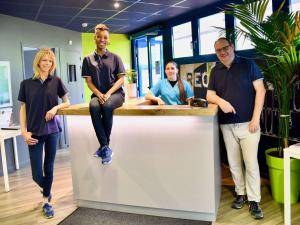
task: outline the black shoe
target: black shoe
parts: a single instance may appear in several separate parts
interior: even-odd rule
[[[241,209],[244,205],[246,201],[246,195],[237,195],[231,206],[232,208],[237,209]]]
[[[251,216],[255,219],[262,219],[264,217],[263,214],[262,210],[259,205],[259,203],[254,201],[250,201],[249,204],[249,209]]]

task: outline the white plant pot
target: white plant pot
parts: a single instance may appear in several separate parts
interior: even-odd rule
[[[130,83],[132,84],[128,84],[126,85],[127,91],[127,97],[130,98],[136,98],[137,96],[137,88],[136,83]]]

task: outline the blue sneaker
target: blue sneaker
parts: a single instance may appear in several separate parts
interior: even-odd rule
[[[104,150],[105,147],[102,147],[100,148],[95,152],[93,156],[97,158],[102,158],[102,157]]]
[[[102,164],[105,165],[110,164],[112,160],[113,153],[111,148],[107,147],[106,146],[103,150],[102,157]]]
[[[49,203],[45,203],[42,208],[43,210],[43,212],[46,218],[48,218],[48,219],[53,217],[54,215],[54,211],[52,207]]]

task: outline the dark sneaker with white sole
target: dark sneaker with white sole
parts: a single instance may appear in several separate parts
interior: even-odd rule
[[[254,219],[262,219],[264,217],[263,214],[261,207],[260,207],[258,202],[252,201],[250,201],[249,204],[249,211],[251,215]]]
[[[94,157],[98,158],[102,158],[102,157],[104,150],[105,147],[102,147],[98,149],[93,155]]]
[[[52,207],[49,203],[45,203],[42,208],[43,210],[44,216],[49,219],[50,217],[51,219],[54,215],[54,211]]]
[[[105,165],[110,164],[112,162],[112,158],[113,154],[112,149],[107,146],[105,147],[104,147],[102,155],[102,164]]]
[[[246,202],[246,195],[237,195],[231,206],[232,208],[237,209],[241,209],[243,207]]]

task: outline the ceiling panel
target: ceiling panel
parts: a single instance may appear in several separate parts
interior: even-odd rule
[[[39,5],[20,4],[8,3],[4,2],[6,3],[1,3],[0,10],[0,12],[4,12],[2,13],[6,14],[6,12],[14,13],[15,15],[19,13],[22,14],[34,14],[34,15],[38,12],[39,6]]]
[[[118,12],[119,11],[111,11],[101,10],[91,9],[87,9],[83,11],[77,16],[92,17],[97,17],[108,18],[112,16]]]
[[[128,33],[169,19],[189,12],[190,11],[218,2],[221,4],[222,0],[0,0],[0,13],[8,15],[27,19],[58,26],[80,32],[92,32],[94,26],[98,23],[106,23],[109,25],[112,32],[117,31],[123,33]],[[113,5],[117,1],[120,3],[120,7],[116,10]],[[89,23],[86,28],[82,28],[82,23]]]
[[[0,0],[1,5],[2,3],[6,3],[21,4],[35,4],[40,5],[42,1],[40,0],[25,0],[27,1],[21,0]]]
[[[78,17],[76,18],[71,22],[74,23],[78,24],[81,28],[82,24],[82,23],[95,24],[97,24],[102,22],[107,18],[100,18],[102,17],[97,18],[87,17]]]
[[[73,8],[67,7],[62,7],[46,6],[41,9],[40,14],[51,15],[59,15],[72,16],[72,17],[76,15],[81,10],[80,8],[76,8],[72,7]]]
[[[114,19],[110,19],[105,22],[106,25],[123,26],[128,25],[128,20],[122,20]]]
[[[129,26],[128,24],[127,27],[123,30],[127,30],[126,34],[127,33],[129,33],[134,31],[140,28],[140,27],[144,27],[149,25],[150,23],[151,25],[151,21],[145,20],[141,21],[143,20],[139,20],[137,21],[131,22]]]
[[[166,15],[162,12],[161,14],[153,14],[148,17],[147,17],[143,20],[149,21],[153,22],[151,23],[162,21],[165,19]]]
[[[168,8],[168,9],[161,12],[161,14],[162,14],[166,16],[171,18],[175,16],[178,16],[186,12],[186,9],[185,8],[177,7],[172,7]]]
[[[45,22],[43,23],[50,21],[54,21],[58,22],[60,21],[65,23],[63,24],[65,24],[73,18],[69,16],[59,15],[40,15],[39,18],[39,22]]]
[[[86,27],[82,27],[81,24],[83,23],[77,23],[76,21],[72,21],[68,26],[68,29],[74,30],[79,32],[86,33],[84,32],[89,32],[93,31],[94,28],[97,23],[88,23],[88,26]]]
[[[148,13],[132,12],[122,12],[119,14],[112,18],[117,19],[135,20],[139,20],[143,18],[152,15]]]
[[[191,0],[187,1],[180,1],[182,2],[176,5],[176,6],[191,7],[196,6],[194,5],[199,4],[199,0]],[[201,2],[200,0],[201,4],[200,6],[204,7],[205,6],[216,3],[217,2],[221,2],[218,0],[201,0]]]
[[[131,7],[130,6],[130,11],[136,12],[151,13],[155,13],[168,8],[169,7],[165,5],[149,4],[138,3],[136,4]]]
[[[124,2],[128,2],[132,3],[142,1],[140,0],[110,0],[113,1]]]
[[[179,2],[181,2],[184,0],[143,0],[140,2],[151,3],[159,4],[168,5],[173,5]],[[201,0],[197,0],[199,1]]]
[[[88,7],[88,9],[96,9],[113,10],[118,10],[118,11],[122,10],[127,7],[134,3],[132,2],[119,2],[120,6],[118,9],[115,9],[114,6],[115,1],[107,0],[96,0],[98,1],[93,1]]]
[[[87,5],[90,1],[91,0],[46,0],[44,4],[46,6],[52,6],[59,7],[57,6],[70,7],[75,7],[82,8]]]
[[[84,30],[86,32],[93,32],[95,25],[99,24],[97,23],[102,23],[105,21],[105,23],[109,27],[111,32],[113,32],[112,27],[116,27],[119,28],[125,26],[123,25],[128,25],[128,21],[126,20],[111,19],[106,21],[106,18],[87,18],[79,17],[75,19],[74,19],[70,25],[68,25],[68,29],[70,27],[81,32]],[[87,28],[83,28],[82,25],[82,23],[87,23],[88,25],[88,27]]]

